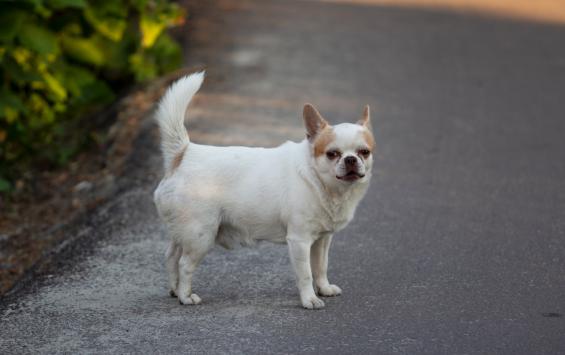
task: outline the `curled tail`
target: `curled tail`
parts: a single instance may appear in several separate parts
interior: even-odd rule
[[[160,128],[161,138],[161,149],[163,154],[165,171],[172,170],[175,157],[186,148],[190,141],[187,131],[184,125],[184,121],[187,108],[191,100],[202,84],[204,77],[204,71],[191,74],[180,79],[171,85],[161,100],[156,113],[156,119]]]

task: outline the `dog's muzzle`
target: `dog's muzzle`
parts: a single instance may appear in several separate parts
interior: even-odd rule
[[[358,170],[358,161],[356,157],[354,156],[348,156],[344,158],[344,164],[346,172],[344,175],[340,176],[336,176],[337,179],[347,181],[355,181],[364,177],[365,175],[360,173]]]

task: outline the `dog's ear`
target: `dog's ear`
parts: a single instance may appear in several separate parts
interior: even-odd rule
[[[368,129],[369,130],[371,130],[370,112],[370,108],[369,105],[366,105],[364,109],[363,114],[360,120],[357,121],[357,124],[361,125]]]
[[[320,114],[314,107],[312,104],[306,103],[303,110],[303,116],[305,127],[307,132],[307,136],[308,140],[312,141],[316,136],[320,132],[330,124],[320,115]]]

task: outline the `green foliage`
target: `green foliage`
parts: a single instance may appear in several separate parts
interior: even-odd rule
[[[62,165],[91,139],[88,124],[78,120],[94,109],[113,100],[117,89],[128,83],[150,79],[178,67],[181,61],[181,48],[164,30],[169,27],[180,24],[184,19],[183,11],[176,5],[167,0],[26,0],[12,1],[0,0],[0,192],[9,191],[24,170],[33,164],[45,167]]]

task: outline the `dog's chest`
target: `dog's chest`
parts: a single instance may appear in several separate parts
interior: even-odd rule
[[[312,226],[314,231],[321,233],[335,233],[346,227],[348,223],[352,220],[354,214],[355,206],[351,206],[348,204],[338,205],[324,206],[318,209],[314,215],[310,219],[310,223]]]

